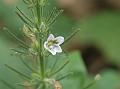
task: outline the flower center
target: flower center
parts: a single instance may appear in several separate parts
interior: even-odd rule
[[[57,40],[49,40],[47,44],[48,47],[55,45],[53,44],[58,44]]]

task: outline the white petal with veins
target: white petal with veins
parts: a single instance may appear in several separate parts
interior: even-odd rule
[[[58,45],[54,47],[54,50],[59,53],[63,52],[62,51],[61,47]]]
[[[54,35],[52,34],[50,34],[47,40],[48,41],[53,40],[54,39]]]
[[[60,46],[64,41],[64,37],[60,36],[58,37],[55,38],[55,39],[58,43]]]
[[[53,54],[51,55],[56,55],[56,51],[53,49],[49,50],[51,49],[47,50]]]

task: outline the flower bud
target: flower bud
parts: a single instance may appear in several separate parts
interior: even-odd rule
[[[97,81],[101,79],[101,75],[99,74],[97,74],[94,79]]]

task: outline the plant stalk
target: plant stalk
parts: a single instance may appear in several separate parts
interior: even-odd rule
[[[45,77],[45,72],[44,63],[45,65],[44,60],[43,47],[42,48],[43,42],[43,41],[40,37],[39,44],[40,42],[39,52],[39,56],[40,66],[40,70],[43,83],[42,89],[45,89],[45,85],[44,81]]]
[[[40,4],[40,0],[37,0],[36,8],[37,16],[37,21],[38,19],[37,24],[37,29],[39,32],[38,31],[38,36],[39,48],[38,46],[39,50],[38,48],[39,52],[38,50],[39,54],[40,68],[41,75],[43,83],[43,85],[41,89],[45,89],[46,86],[45,85],[44,78],[45,80],[45,69],[44,65],[45,65],[44,59],[43,48],[43,40],[41,34],[41,32],[40,29],[41,31],[40,26],[42,17],[41,14],[40,7],[41,9]]]

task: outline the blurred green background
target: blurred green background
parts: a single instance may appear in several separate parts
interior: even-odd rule
[[[83,45],[86,44],[93,44],[97,46],[103,53],[107,59],[107,60],[120,68],[120,58],[119,54],[120,50],[120,13],[119,11],[109,10],[104,10],[99,13],[86,19],[80,19],[80,21],[73,20],[72,18],[67,16],[68,15],[63,15],[61,16],[53,27],[52,32],[56,34],[57,35],[62,35],[66,37],[73,31],[75,27],[79,25],[80,29],[81,29],[79,33],[75,36],[75,39]],[[0,0],[0,49],[0,79],[3,79],[14,86],[16,86],[15,83],[17,82],[21,82],[22,80],[18,75],[12,72],[8,69],[4,67],[4,64],[8,64],[11,65],[27,74],[29,74],[29,70],[19,61],[17,57],[11,56],[11,52],[10,48],[12,48],[16,47],[17,43],[11,36],[1,29],[4,26],[8,28],[18,36],[18,37],[22,39],[22,37],[20,31],[22,28],[23,24],[21,20],[19,19],[15,13],[16,10],[15,7],[17,5],[22,8],[25,12],[26,11],[25,6],[22,2],[23,1],[16,1],[16,3],[7,3],[3,1],[5,0]],[[84,64],[84,61],[80,54],[81,53],[74,52],[76,53],[71,53],[70,60],[71,58],[71,63],[67,70],[71,68],[73,65],[72,69],[75,73],[75,74],[71,79],[67,79],[61,83],[63,83],[63,85],[64,89],[83,89],[83,85],[84,83],[89,84],[92,75],[88,74]],[[103,78],[91,87],[91,89],[120,89],[120,70],[115,70],[111,69],[107,68],[109,69],[103,69],[103,70],[99,72]],[[0,89],[10,89],[5,85],[1,82],[0,83]],[[17,89],[22,89],[22,87],[18,87]]]

